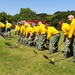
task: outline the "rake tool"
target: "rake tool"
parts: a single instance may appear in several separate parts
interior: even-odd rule
[[[51,59],[50,61],[49,57],[43,54],[43,56],[46,60],[47,58],[51,64],[55,65],[55,64]]]
[[[53,49],[53,50],[57,49],[59,46],[63,44],[63,42],[62,42],[57,46]]]
[[[55,56],[52,60],[52,61],[56,60],[54,59],[57,58],[57,57],[67,46],[71,43],[69,43],[65,45],[65,47],[60,50],[62,51],[58,51],[60,52],[56,55]]]
[[[36,54],[38,54],[38,50],[34,50],[32,51]]]
[[[51,64],[55,65],[53,61],[51,61],[47,55],[41,53],[45,59],[48,59]],[[33,50],[33,52],[37,55],[38,54],[38,50]]]
[[[49,57],[43,54],[42,54],[44,58],[49,60],[51,64],[54,64],[54,62],[49,59]],[[32,51],[36,54],[38,54],[38,50],[34,50]]]
[[[59,56],[62,51],[61,51],[56,55],[54,57],[54,59],[53,57],[51,61],[48,57],[49,56],[46,57],[43,55],[45,59],[48,59],[51,64],[55,63],[53,61],[57,58],[58,54]],[[65,45],[65,47],[61,49],[64,50],[64,48],[65,48],[71,43],[67,43],[69,44]]]
[[[44,58],[49,60],[51,64],[55,64],[54,63],[52,60],[51,61],[47,55],[42,54]],[[36,54],[38,54],[38,50],[34,50],[32,51]],[[56,47],[54,50],[60,46],[63,42],[62,42],[57,46]]]
[[[10,48],[18,48],[20,46],[21,42],[20,40],[20,42],[13,46],[10,46]]]

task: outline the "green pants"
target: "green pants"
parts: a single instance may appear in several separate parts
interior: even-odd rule
[[[66,58],[68,57],[68,52],[71,49],[69,48],[70,45],[67,45],[68,43],[67,41],[68,39],[67,35],[64,43],[64,46],[65,48],[64,48],[64,56]],[[65,46],[66,46],[66,47]]]
[[[55,50],[55,53],[58,49],[57,47],[56,49],[54,48],[58,46],[58,42],[60,38],[60,34],[57,34],[53,36],[50,38],[49,45],[49,50],[51,55]]]
[[[73,48],[73,57],[75,60],[75,38],[74,36]]]
[[[40,34],[39,38],[38,36],[37,47],[38,50],[43,50],[43,46],[45,42],[46,38],[46,34]]]
[[[21,39],[21,34],[19,32],[18,39],[18,43]]]
[[[28,46],[33,46],[34,44],[35,34],[30,35],[32,36],[28,36],[32,39],[28,40]]]
[[[28,45],[28,40],[25,36],[23,43],[24,45]]]
[[[22,34],[20,33],[18,36],[18,42],[19,42],[23,43],[23,39],[24,39]]]
[[[73,55],[73,46],[72,46],[73,45],[73,41],[74,41],[74,36],[71,38],[71,43],[69,45],[67,45],[68,43],[67,41],[68,40],[68,37],[66,35],[65,44],[64,44],[66,47],[64,48],[64,56],[66,58],[68,57],[68,52],[70,52],[69,55]],[[67,45],[67,46],[66,45]]]

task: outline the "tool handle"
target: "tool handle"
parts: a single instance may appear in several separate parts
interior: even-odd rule
[[[57,46],[56,46],[54,50],[59,47],[59,46],[63,44],[63,42],[62,42]]]
[[[52,60],[56,60],[55,59],[62,51],[63,50],[71,43],[67,43],[69,44],[66,44],[64,48],[62,48],[62,50],[56,55],[55,56]]]

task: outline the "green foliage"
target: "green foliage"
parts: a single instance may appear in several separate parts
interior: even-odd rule
[[[20,13],[20,20],[30,20],[35,19],[36,15],[37,14],[30,9],[28,8],[21,8]]]
[[[35,14],[37,13],[33,11],[29,8],[21,8],[19,13],[14,15],[13,16],[5,13],[6,12],[1,12],[0,15],[0,21],[4,23],[5,23],[6,19],[7,20],[13,24],[18,21],[25,20],[40,20],[45,21],[49,24],[55,27],[59,30],[60,30],[60,26],[58,24],[59,20],[63,20],[64,22],[68,22],[67,17],[67,16],[71,14],[75,16],[75,11],[58,11],[51,15],[49,15],[45,13]]]
[[[38,20],[41,20],[46,21],[47,15],[46,13],[40,13],[42,14],[37,14]]]
[[[5,22],[7,18],[7,14],[5,12],[1,12],[0,15],[0,21],[4,23],[5,23]]]

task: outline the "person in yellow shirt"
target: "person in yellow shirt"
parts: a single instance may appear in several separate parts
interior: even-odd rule
[[[6,33],[7,31],[9,38],[11,36],[11,32],[9,31],[11,31],[11,27],[13,27],[12,24],[7,21],[6,22]]]
[[[37,44],[36,46],[36,42],[38,39],[38,27],[36,23],[32,23],[35,25],[33,25],[34,35],[34,45],[36,48]]]
[[[24,28],[23,35],[26,36],[26,31],[27,27],[30,27],[30,24],[26,22],[24,24]]]
[[[5,30],[5,24],[1,22],[0,23],[0,28],[1,32],[3,32],[4,34]]]
[[[23,37],[24,36],[23,44],[28,45],[29,45],[29,40],[30,42],[29,37],[31,33],[32,35],[32,31],[33,31],[29,23],[25,22],[24,25]]]
[[[24,35],[23,37],[24,29],[24,25],[25,21],[21,21],[20,24],[20,29],[19,38],[18,42],[23,43]]]
[[[18,42],[22,41],[21,40],[21,32],[20,34],[21,28],[21,23],[19,21],[17,27],[18,38]]]
[[[24,24],[22,24],[21,27],[20,31],[21,35],[23,35],[24,29]]]
[[[24,30],[23,34],[24,38],[23,40],[23,44],[28,45],[28,38],[26,37],[27,35],[26,34],[26,30],[28,27],[28,25],[25,21],[24,26]]]
[[[46,30],[45,26],[42,22],[38,22],[38,29],[37,34],[39,34],[38,39],[36,42],[37,46],[36,46],[38,50],[43,50],[44,49],[43,46],[45,42],[46,38]]]
[[[63,43],[64,41],[66,46],[68,43],[67,42],[69,29],[70,29],[70,25],[68,23],[64,23],[61,19],[59,22],[59,24],[61,27],[61,29],[64,35],[64,38]],[[72,48],[73,50],[72,44],[71,42],[71,44],[65,47],[64,50],[64,57],[67,58],[68,56],[68,52],[70,48],[70,55],[73,55],[73,51]],[[71,41],[73,41],[72,39]]]
[[[75,36],[74,32],[75,34],[75,19],[73,15],[68,15],[68,20],[70,23],[70,29],[68,35],[68,40],[67,40],[69,44],[71,41],[71,37],[72,39],[73,35]],[[73,59],[70,61],[75,62],[75,38],[74,36],[73,47]]]
[[[60,37],[60,33],[59,32],[55,27],[46,25],[47,33],[47,40],[49,40],[49,48],[50,54],[54,54],[53,53],[58,51],[58,48],[55,49],[56,46],[57,48]]]
[[[16,23],[15,26],[15,35],[19,34],[18,33],[18,23]]]
[[[9,31],[11,31],[12,24],[7,21],[6,22],[6,29],[7,33]]]
[[[35,37],[34,32],[32,24],[31,26],[28,26],[26,30],[26,37],[28,40],[28,44],[29,46],[33,45],[33,41]]]

